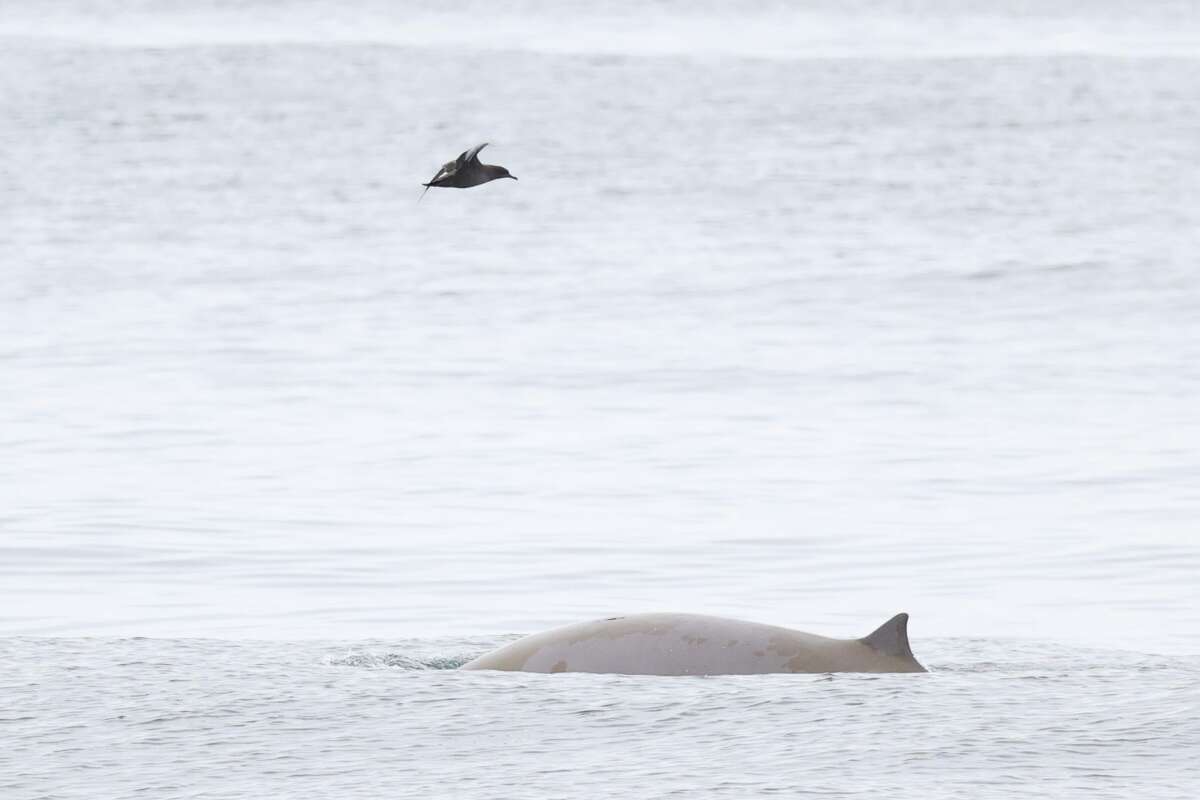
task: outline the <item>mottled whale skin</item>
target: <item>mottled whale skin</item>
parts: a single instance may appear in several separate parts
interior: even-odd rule
[[[460,669],[516,671],[544,673],[575,672],[670,676],[744,674],[860,672],[879,673],[926,672],[910,651],[907,633],[908,614],[898,614],[871,634],[860,639],[835,639],[765,624],[708,616],[674,613],[648,613],[585,622],[527,636],[464,664]]]

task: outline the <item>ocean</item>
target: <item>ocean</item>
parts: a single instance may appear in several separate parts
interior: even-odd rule
[[[0,737],[0,798],[717,797],[793,796],[1191,798],[1200,794],[1200,180],[1200,6],[1190,2],[849,2],[463,3],[0,0]],[[453,667],[520,634],[610,614],[664,610],[726,615],[840,637],[864,636],[896,612],[909,611],[912,647],[930,674],[677,678],[459,673]],[[505,165],[519,180],[420,194],[441,163],[485,140],[484,162]]]

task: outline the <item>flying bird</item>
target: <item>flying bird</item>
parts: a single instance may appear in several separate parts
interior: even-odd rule
[[[483,164],[478,160],[478,153],[489,144],[485,142],[461,154],[454,160],[444,164],[430,182],[422,185],[426,187],[420,198],[432,187],[468,188],[501,178],[517,179],[503,166]]]

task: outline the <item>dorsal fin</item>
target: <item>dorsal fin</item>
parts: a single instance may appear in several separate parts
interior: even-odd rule
[[[915,659],[910,647],[907,631],[908,613],[899,613],[885,623],[876,630],[860,640],[880,653],[893,656]]]

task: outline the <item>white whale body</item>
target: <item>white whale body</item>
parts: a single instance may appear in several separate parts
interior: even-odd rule
[[[585,622],[527,636],[464,664],[460,669],[517,671],[545,673],[578,672],[642,675],[700,675],[851,672],[891,673],[927,671],[912,654],[907,635],[908,614],[900,613],[862,639],[835,639],[770,625],[701,615],[670,613],[649,613]]]

